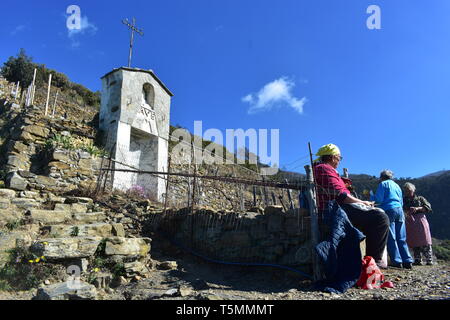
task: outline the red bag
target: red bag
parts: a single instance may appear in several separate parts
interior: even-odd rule
[[[394,287],[393,283],[389,281],[384,281],[385,278],[378,266],[376,264],[374,259],[370,256],[365,256],[362,262],[362,269],[360,277],[356,284],[358,288],[366,289],[370,290],[370,289],[387,287],[392,288]]]

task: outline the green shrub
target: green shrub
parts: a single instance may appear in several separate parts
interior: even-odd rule
[[[12,231],[18,228],[21,224],[21,220],[19,219],[17,220],[11,220],[6,223],[5,227],[10,231]]]
[[[0,270],[0,288],[7,290],[27,290],[38,287],[41,282],[56,272],[56,267],[53,265],[45,262],[45,257],[38,257],[25,247],[17,247],[8,251],[9,254],[8,261]]]
[[[55,134],[54,137],[50,138],[45,141],[45,148],[49,150],[56,148],[63,148],[69,150],[82,150],[87,152],[94,157],[105,156],[105,158],[108,154],[108,152],[102,148],[95,146],[92,140],[84,137],[76,137],[68,136],[57,134]]]
[[[444,260],[446,261],[450,261],[450,240],[443,240],[443,241],[438,244],[434,245],[433,244],[433,249],[434,253],[438,259]]]

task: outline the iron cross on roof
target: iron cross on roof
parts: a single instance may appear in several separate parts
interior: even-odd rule
[[[122,20],[122,23],[128,26],[129,30],[130,28],[131,30],[130,47],[129,52],[128,66],[130,69],[131,65],[131,61],[133,44],[134,36],[134,32],[136,32],[142,36],[144,35],[143,31],[142,29],[138,29],[135,24],[135,19],[133,16],[132,23],[131,25],[128,20],[129,19],[126,19]]]

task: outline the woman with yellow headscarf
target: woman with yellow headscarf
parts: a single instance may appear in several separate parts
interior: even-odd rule
[[[317,187],[317,199],[319,211],[324,212],[329,201],[336,200],[337,202],[346,213],[351,223],[362,232],[366,235],[366,255],[373,257],[379,267],[384,268],[388,267],[382,259],[383,253],[387,243],[389,228],[389,219],[383,210],[373,206],[373,202],[364,201],[352,196],[350,192],[336,170],[343,158],[340,150],[335,144],[328,144],[321,147],[315,155],[319,157],[314,161],[313,169],[315,182]]]

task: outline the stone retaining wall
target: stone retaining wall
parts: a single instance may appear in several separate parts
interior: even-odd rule
[[[310,267],[311,259],[310,236],[310,224],[309,213],[303,209],[291,210],[284,212],[280,206],[268,206],[262,213],[262,209],[256,210],[260,212],[252,212],[240,213],[206,210],[197,210],[194,214],[190,214],[189,209],[168,212],[165,219],[159,220],[150,217],[149,222],[153,228],[163,231],[179,244],[193,250],[197,253],[209,258],[232,262],[263,263]]]

